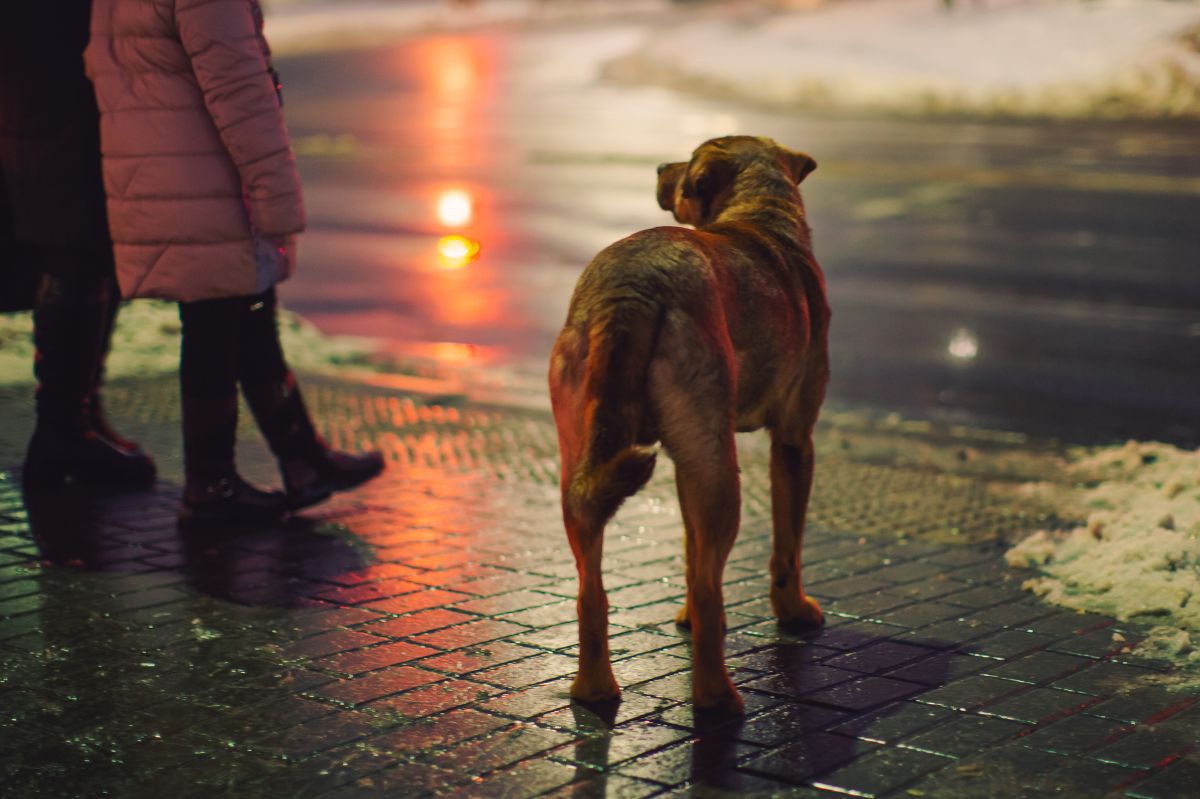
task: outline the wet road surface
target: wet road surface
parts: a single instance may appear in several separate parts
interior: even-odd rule
[[[821,166],[802,187],[834,308],[832,402],[892,409],[908,415],[1091,442],[1136,437],[1200,444],[1200,152],[1195,146],[1200,125],[1153,123],[992,123],[811,117],[737,106],[653,88],[616,85],[597,78],[599,64],[628,50],[646,32],[633,23],[420,36],[388,47],[281,59],[289,118],[305,181],[311,227],[302,242],[302,268],[283,294],[288,304],[328,332],[388,337],[404,352],[538,375],[563,318],[574,280],[595,251],[636,229],[671,222],[654,202],[655,164],[684,158],[703,139],[734,132],[766,135],[814,155]],[[472,241],[480,244],[478,259],[458,257]]]

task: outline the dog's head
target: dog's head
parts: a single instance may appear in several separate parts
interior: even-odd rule
[[[706,141],[695,150],[690,161],[659,165],[657,194],[660,207],[673,213],[678,222],[699,227],[716,219],[735,197],[735,189],[739,176],[750,178],[741,182],[766,195],[783,189],[799,200],[795,188],[816,166],[815,160],[806,154],[785,148],[766,138],[746,136],[728,136]]]

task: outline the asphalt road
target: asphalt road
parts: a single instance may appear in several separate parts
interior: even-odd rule
[[[1200,125],[1172,123],[999,123],[811,117],[751,108],[597,79],[597,66],[643,34],[634,22],[416,37],[389,47],[283,58],[286,106],[305,181],[311,228],[302,241],[302,268],[283,293],[287,303],[329,332],[385,336],[403,352],[536,374],[542,370],[576,277],[595,251],[636,229],[671,222],[654,202],[655,164],[684,158],[702,139],[728,133],[764,134],[815,156],[821,166],[802,186],[834,310],[831,402],[895,410],[905,415],[1092,442],[1137,437],[1200,445]],[[454,232],[480,244],[479,258],[468,262],[439,255],[440,238]]]

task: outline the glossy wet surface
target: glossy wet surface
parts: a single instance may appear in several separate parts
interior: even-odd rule
[[[1150,684],[1167,666],[1128,654],[1144,628],[1044,606],[1017,588],[1025,575],[1004,568],[994,536],[1056,519],[996,498],[987,486],[996,480],[1055,479],[1049,458],[1020,441],[971,433],[865,425],[856,432],[823,430],[804,578],[829,615],[826,628],[806,638],[783,635],[771,619],[764,576],[769,543],[763,450],[753,439],[743,440],[744,523],[726,575],[730,663],[749,710],[743,722],[695,719],[690,709],[689,639],[670,622],[683,596],[679,519],[668,462],[608,528],[605,561],[616,675],[625,693],[618,708],[572,707],[566,692],[575,667],[574,569],[557,512],[553,427],[548,417],[314,378],[302,381],[323,431],[339,446],[379,446],[391,466],[378,482],[281,526],[208,535],[180,534],[173,525],[179,475],[178,410],[171,378],[119,383],[107,392],[119,429],[143,441],[159,458],[164,480],[151,491],[104,497],[78,490],[24,499],[11,469],[0,475],[0,780],[13,796],[619,796],[824,795],[976,797],[1051,795],[1185,796],[1200,768],[1196,697]],[[15,464],[29,423],[23,391],[0,392],[5,429],[0,466]],[[250,434],[239,447],[243,471],[264,484],[276,478],[262,445]],[[921,446],[953,455],[904,463]]]
[[[302,269],[283,293],[287,302],[329,331],[380,336],[450,362],[504,364],[540,376],[578,273],[599,248],[635,230],[672,221],[654,202],[655,164],[684,158],[705,138],[734,132],[766,135],[814,155],[821,165],[803,187],[834,310],[832,398],[916,415],[1093,442],[1134,437],[1200,443],[1193,398],[1200,392],[1200,274],[1195,267],[1200,242],[1200,167],[1195,124],[912,121],[815,117],[762,110],[600,80],[600,64],[632,47],[660,22],[608,23],[413,37],[392,47],[283,59],[288,118],[297,144],[312,224],[302,243]],[[448,256],[439,239],[458,234],[480,245],[477,259]]]

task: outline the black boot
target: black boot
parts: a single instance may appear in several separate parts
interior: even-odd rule
[[[293,375],[289,372],[283,381],[243,381],[242,389],[259,427],[279,462],[289,509],[296,510],[322,502],[334,492],[349,489],[364,483],[381,473],[386,466],[382,454],[376,451],[355,455],[331,449],[315,431]]]
[[[185,473],[186,481],[177,523],[184,529],[209,529],[220,527],[275,522],[286,513],[285,497],[280,492],[260,490],[245,481],[237,474],[234,463],[237,417],[237,396],[191,397],[184,395],[182,399],[183,417]]]
[[[106,435],[109,428],[95,426],[91,403],[103,359],[110,306],[111,279],[65,280],[48,275],[43,278],[34,315],[35,360],[37,424],[28,448],[23,468],[24,486],[35,489],[74,483],[94,483],[138,485],[153,482],[156,472],[153,460],[140,449],[121,446]]]

